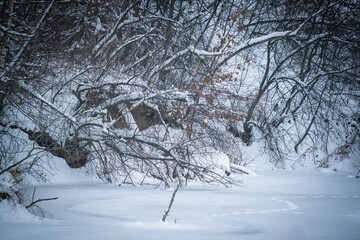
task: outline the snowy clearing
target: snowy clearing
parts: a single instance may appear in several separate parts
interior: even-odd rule
[[[160,221],[162,214],[166,210],[172,194],[172,190],[156,189],[152,186],[136,187],[124,185],[120,186],[97,183],[37,185],[37,197],[59,196],[58,200],[39,203],[42,208],[52,214],[53,218],[41,219],[35,218],[20,209],[8,211],[5,204],[1,204],[0,230],[2,239],[63,239],[211,239],[348,239],[360,239],[360,194],[359,181],[353,177],[338,173],[325,173],[312,170],[304,171],[277,170],[260,172],[257,176],[245,176],[246,187],[228,188],[204,186],[188,186],[178,192],[166,223]]]

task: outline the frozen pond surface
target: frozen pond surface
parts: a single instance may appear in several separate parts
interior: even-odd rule
[[[37,197],[50,197],[59,196],[58,200],[39,203],[41,207],[53,215],[53,219],[38,220],[15,212],[2,211],[0,219],[0,239],[117,239],[219,239],[286,239],[290,240],[305,239],[342,239],[351,240],[360,239],[360,180],[340,173],[322,173],[314,171],[261,171],[258,176],[244,177],[245,187],[230,188],[202,186],[189,186],[179,191],[166,223],[159,221],[167,207],[173,191],[163,189],[155,190],[150,186],[143,187],[117,186],[97,183],[76,185],[45,185],[37,187]]]

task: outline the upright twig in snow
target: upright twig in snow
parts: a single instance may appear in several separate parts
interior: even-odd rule
[[[167,210],[165,212],[162,218],[162,220],[164,223],[169,213],[174,201],[175,197],[176,194],[180,186],[180,184],[179,182],[174,190],[173,194],[172,195],[172,199],[171,197],[170,203]]]

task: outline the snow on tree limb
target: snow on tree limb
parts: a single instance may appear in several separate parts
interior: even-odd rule
[[[24,84],[20,84],[22,83],[20,81],[18,85],[20,87],[27,92],[36,99],[37,99],[49,106],[49,107],[57,112],[61,115],[65,117],[67,119],[71,121],[72,123],[77,124],[77,122],[75,118],[67,114],[60,110],[59,111],[59,107],[55,105],[43,97],[39,94],[34,91]]]
[[[5,32],[9,34],[14,35],[25,37],[32,38],[33,36],[33,34],[29,34],[23,33],[17,31],[11,30],[0,24],[0,29]]]
[[[4,79],[4,76],[14,68],[25,50],[32,39],[44,21],[49,12],[55,1],[56,0],[52,0],[49,4],[46,9],[37,23],[35,27],[32,31],[30,35],[27,36],[27,38],[23,44],[21,48],[13,58],[12,60],[0,76],[0,80],[5,82],[8,80]]]
[[[126,18],[131,9],[139,3],[141,1],[136,1],[126,9],[122,15],[120,16],[113,29],[102,39],[100,41],[94,48],[93,51],[93,55],[94,53],[96,57],[98,55],[101,48],[105,47],[111,43],[115,38],[116,32],[124,26],[137,22],[139,21],[137,20],[133,20],[125,21]]]
[[[339,1],[337,1],[326,7],[323,7],[319,10],[311,15],[306,19],[294,30],[282,31],[269,33],[269,34],[251,39],[242,44],[235,49],[234,52],[227,57],[218,64],[217,67],[220,67],[227,62],[232,58],[241,52],[245,50],[255,46],[271,40],[278,39],[286,38],[296,36],[299,32],[309,20],[315,17],[324,11],[328,8],[330,8],[336,5]]]
[[[152,70],[150,74],[149,73],[150,79],[157,73],[162,70],[169,65],[174,61],[180,57],[185,55],[189,53],[193,53],[198,55],[199,56],[219,56],[223,53],[219,52],[211,52],[203,50],[196,49],[194,46],[190,46],[186,48],[180,51],[179,51],[165,61],[159,66]]]
[[[249,40],[237,47],[233,53],[220,62],[217,66],[220,67],[227,62],[232,58],[241,52],[245,50],[268,41],[275,39],[286,38],[286,37],[295,36],[298,30],[294,30],[296,31],[289,31],[275,32],[262,36],[255,38]]]

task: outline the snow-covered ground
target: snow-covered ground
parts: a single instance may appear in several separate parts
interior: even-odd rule
[[[337,239],[360,239],[360,180],[340,173],[328,173],[311,170],[277,170],[257,172],[258,176],[244,176],[245,186],[229,188],[193,185],[179,190],[166,223],[159,221],[168,205],[173,191],[164,189],[155,189],[151,186],[134,187],[125,185],[121,186],[90,182],[43,185],[37,186],[37,197],[59,197],[58,200],[38,203],[42,208],[52,214],[53,218],[39,219],[26,214],[22,209],[8,209],[5,202],[0,203],[0,239],[72,239],[118,239],[231,239],[285,239],[289,240],[304,239],[322,239],[326,240]]]

